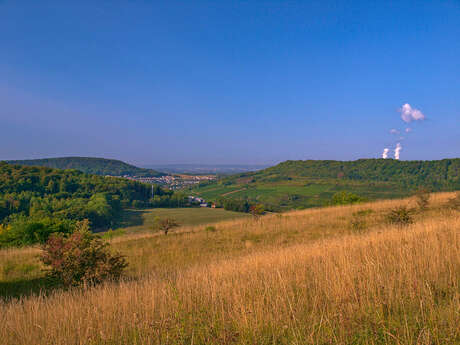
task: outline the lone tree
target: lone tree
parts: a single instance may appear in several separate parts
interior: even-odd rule
[[[87,285],[94,285],[100,283],[105,280],[115,280],[121,277],[123,271],[128,264],[123,256],[117,253],[112,253],[107,242],[103,241],[99,236],[93,234],[89,229],[89,221],[86,219],[77,223],[75,230],[72,234],[65,236],[62,234],[52,234],[42,249],[44,251],[41,257],[41,261],[49,267],[48,276],[58,283],[68,287],[82,284]]]
[[[258,205],[252,205],[249,210],[252,215],[255,218],[253,219],[258,219],[259,217],[265,213],[265,211],[262,205],[260,204],[256,204]]]
[[[155,219],[155,223],[154,227],[162,231],[167,235],[169,231],[170,230],[180,225],[175,219],[171,218],[164,218],[156,217]]]

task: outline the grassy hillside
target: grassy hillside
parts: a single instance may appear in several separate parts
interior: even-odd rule
[[[389,159],[364,159],[350,162],[338,161],[287,161],[272,167],[257,172],[240,174],[222,178],[214,183],[202,184],[193,189],[194,193],[208,200],[218,200],[222,198],[241,199],[246,199],[253,203],[262,203],[268,209],[277,211],[287,209],[320,206],[327,204],[335,193],[346,191],[354,193],[369,200],[393,198],[408,196],[419,188],[426,188],[435,191],[460,190],[460,159],[449,159],[438,161],[400,161]]]
[[[75,169],[90,174],[116,176],[123,176],[154,177],[162,176],[166,175],[155,170],[140,168],[118,160],[100,158],[84,157],[64,157],[60,158],[49,158],[43,159],[21,160],[7,161],[7,163],[14,164],[32,166],[42,166],[59,169]]]
[[[0,293],[6,298],[0,305],[0,336],[4,344],[288,344],[460,344],[460,235],[460,212],[445,206],[453,193],[433,194],[427,210],[414,213],[414,224],[404,227],[387,224],[386,214],[397,205],[417,206],[414,199],[383,201],[365,204],[288,212],[282,215],[266,215],[257,220],[247,218],[216,223],[214,232],[205,231],[205,225],[184,226],[167,236],[155,233],[117,237],[112,242],[113,247],[126,255],[130,264],[127,281],[106,284],[99,287],[52,291],[44,285],[43,274],[37,258],[39,248],[0,250]],[[46,289],[39,295],[35,295],[40,286]],[[22,294],[20,300],[10,298]]]

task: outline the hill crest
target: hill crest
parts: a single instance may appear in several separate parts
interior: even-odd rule
[[[140,168],[119,160],[93,157],[60,157],[56,158],[48,158],[24,160],[7,160],[6,163],[11,164],[31,166],[41,166],[58,169],[75,169],[90,174],[116,176],[127,176],[150,177],[157,177],[167,175],[152,169]]]

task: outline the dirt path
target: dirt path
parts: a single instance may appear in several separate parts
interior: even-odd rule
[[[221,196],[225,196],[235,193],[246,190],[248,188],[243,188],[241,189],[240,189],[228,192],[221,195]]]

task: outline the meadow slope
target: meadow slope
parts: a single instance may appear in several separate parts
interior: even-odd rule
[[[90,288],[46,291],[17,299],[6,296],[0,304],[0,336],[4,344],[460,344],[460,212],[443,207],[452,194],[433,194],[429,209],[415,214],[415,223],[407,227],[389,225],[384,221],[388,210],[399,205],[414,205],[413,199],[385,201],[359,205],[306,210],[262,217],[258,220],[246,219],[233,220],[214,224],[215,231],[206,231],[204,225],[181,227],[172,237],[153,233],[131,234],[115,238],[111,244],[128,257],[130,267],[126,281]],[[40,270],[23,270],[21,264],[37,265],[38,248],[0,250],[0,281],[13,284],[17,281],[39,278]]]

